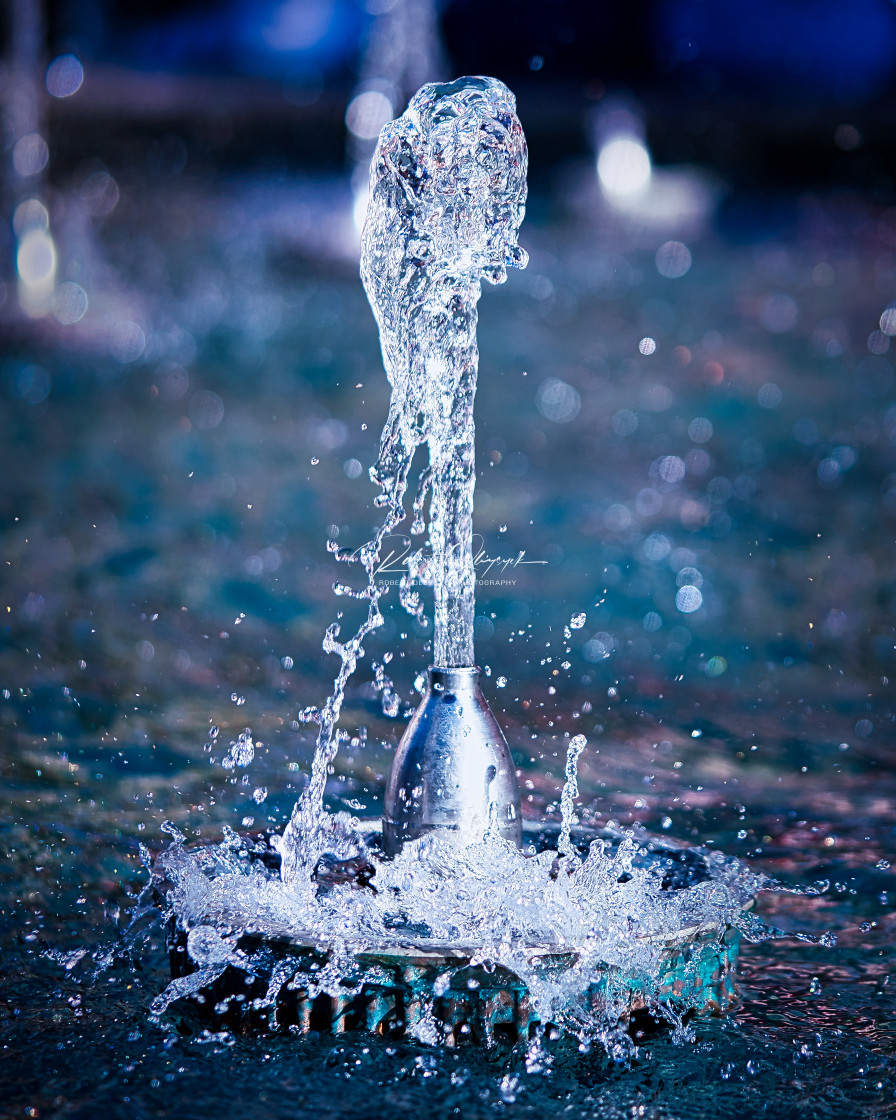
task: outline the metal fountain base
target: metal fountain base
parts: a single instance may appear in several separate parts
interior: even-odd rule
[[[273,942],[247,936],[239,941],[239,949],[263,951],[270,959],[270,969],[259,968],[247,985],[245,972],[230,968],[199,996],[192,996],[199,1017],[236,1031],[287,1030],[297,1033],[366,1030],[391,1037],[415,1032],[428,1011],[438,1028],[439,1042],[450,1047],[469,1041],[486,1047],[528,1039],[540,1021],[530,1006],[527,986],[511,972],[499,966],[490,971],[470,964],[472,950],[429,952],[400,948],[360,953],[355,959],[358,971],[344,975],[345,995],[310,997],[307,988],[283,986],[271,1005],[266,998],[274,968],[286,961],[312,974],[329,960],[324,950],[283,941]],[[678,1011],[686,1007],[701,1012],[726,1012],[737,1000],[734,975],[740,940],[740,933],[729,926],[724,930],[683,931],[665,941],[658,998]],[[618,971],[608,969],[605,979],[589,988],[585,998],[598,1013],[607,1003],[607,993],[628,987],[623,1019],[648,1009],[646,993],[636,978],[624,978]],[[186,952],[186,934],[177,930],[169,941],[173,977],[196,971]],[[563,968],[574,955],[532,951],[546,971]],[[381,980],[357,982],[373,968],[381,974]],[[447,988],[436,996],[437,984],[451,970]]]
[[[310,977],[329,963],[325,947],[246,932],[237,942],[237,948],[253,955],[252,974],[231,966],[216,980],[179,1004],[196,1018],[235,1031],[343,1032],[363,1029],[390,1037],[436,1031],[441,1044],[454,1047],[468,1041],[485,1047],[527,1039],[539,1024],[524,981],[500,965],[491,971],[471,963],[475,948],[459,946],[446,950],[443,945],[391,946],[359,952],[341,978],[345,995],[311,994],[307,988],[287,982],[277,987],[279,977],[299,972]],[[660,980],[650,984],[650,1007],[660,1003],[673,1011],[724,1012],[737,1002],[735,971],[741,936],[737,929],[693,926],[651,940],[660,941]],[[645,982],[608,965],[606,972],[583,996],[597,1013],[611,1001],[624,1020],[649,1009]],[[665,889],[680,890],[705,878],[699,853],[668,848],[660,842],[648,857],[662,863]],[[172,977],[186,976],[198,970],[187,951],[187,933],[174,916],[168,940]],[[548,975],[563,971],[575,961],[576,953],[532,948],[528,963]],[[539,846],[547,846],[546,834],[526,829]]]

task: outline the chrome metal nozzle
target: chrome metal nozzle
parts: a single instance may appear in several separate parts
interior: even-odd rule
[[[479,668],[431,668],[426,692],[398,746],[386,792],[383,819],[383,846],[387,855],[395,855],[405,842],[437,830],[462,845],[480,841],[489,827],[516,846],[521,846],[520,798],[514,763],[502,732],[479,687]]]

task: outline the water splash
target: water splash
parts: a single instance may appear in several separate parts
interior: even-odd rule
[[[623,830],[611,830],[583,847],[582,832],[561,861],[554,846],[521,851],[492,835],[462,850],[435,833],[407,844],[392,861],[370,855],[365,876],[319,873],[312,890],[295,890],[268,864],[266,846],[233,835],[222,845],[191,850],[180,837],[156,860],[153,879],[186,936],[186,950],[197,972],[174,980],[152,1005],[156,1018],[173,1002],[208,986],[230,966],[249,976],[268,977],[268,992],[259,1006],[275,1008],[277,993],[284,983],[336,998],[345,995],[347,976],[355,987],[377,976],[358,964],[359,956],[382,953],[443,954],[461,959],[456,972],[470,965],[507,970],[524,983],[539,1022],[557,1024],[587,1045],[600,1044],[617,1057],[630,1057],[634,1047],[623,1029],[635,990],[654,1014],[667,1019],[684,1039],[683,1013],[707,1000],[698,984],[684,983],[671,997],[662,990],[669,954],[699,945],[715,953],[727,937],[741,935],[754,942],[788,935],[753,915],[749,908],[759,890],[780,888],[736,859],[704,849],[687,849],[687,874],[673,886],[667,879],[685,850]],[[312,946],[326,954],[327,963],[309,973],[297,955],[271,955],[271,945]],[[450,964],[430,995],[437,999],[453,982]],[[427,1041],[436,1041],[431,1016],[418,1024]],[[799,938],[830,945],[830,935]]]
[[[561,828],[558,844],[558,850],[562,857],[571,858],[574,852],[571,842],[571,829],[574,822],[574,802],[578,795],[577,766],[579,756],[588,744],[585,735],[578,734],[571,739],[568,746],[565,773],[565,781],[561,796]]]
[[[416,448],[427,443],[430,463],[421,472],[413,505],[413,532],[423,532],[428,494],[431,559],[428,563],[419,549],[412,557],[401,585],[401,603],[419,618],[424,610],[417,584],[434,585],[435,663],[444,666],[473,665],[474,573],[472,550],[474,467],[473,405],[478,365],[476,326],[481,280],[503,283],[509,267],[524,267],[528,258],[515,239],[525,211],[527,151],[512,92],[495,79],[476,77],[421,88],[402,117],[383,128],[371,168],[370,203],[363,235],[361,276],[378,324],[386,372],[393,392],[372,478],[382,489],[375,503],[386,511],[382,522],[371,540],[359,550],[340,549],[332,540],[327,547],[341,563],[360,562],[366,575],[366,587],[338,583],[337,592],[367,603],[367,615],[352,638],[341,642],[339,619],[326,630],[322,648],[340,658],[340,668],[325,706],[305,712],[319,727],[311,779],[279,844],[285,882],[307,881],[324,849],[350,846],[344,822],[323,812],[325,782],[338,750],[337,728],[347,682],[363,653],[363,640],[384,621],[378,604],[386,588],[375,580],[383,542],[405,517],[404,502]]]

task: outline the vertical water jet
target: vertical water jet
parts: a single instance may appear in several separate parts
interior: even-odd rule
[[[362,242],[362,278],[379,327],[384,364],[393,392],[374,475],[393,518],[400,519],[409,471],[417,448],[425,443],[429,455],[416,496],[414,531],[423,531],[426,496],[429,490],[429,562],[416,553],[401,593],[406,607],[419,614],[423,607],[414,583],[425,578],[434,588],[434,663],[423,700],[400,744],[385,797],[384,848],[393,855],[405,841],[437,829],[465,844],[480,839],[488,827],[514,844],[520,843],[519,796],[513,763],[503,735],[479,688],[474,652],[475,572],[471,546],[475,465],[473,409],[478,368],[477,309],[482,280],[503,283],[509,267],[524,267],[527,258],[516,242],[526,199],[527,151],[512,93],[495,79],[476,77],[421,88],[402,117],[383,128],[371,167],[370,202]]]
[[[481,282],[504,283],[508,268],[524,268],[529,258],[516,239],[525,211],[528,152],[513,93],[499,80],[481,76],[422,86],[402,116],[383,127],[371,165],[369,203],[362,239],[361,277],[378,325],[385,370],[393,392],[372,478],[382,490],[375,503],[386,512],[373,538],[359,550],[330,549],[341,562],[361,561],[368,581],[362,590],[338,584],[339,592],[367,602],[367,615],[352,638],[341,642],[339,622],[327,628],[323,649],[341,658],[333,692],[322,708],[310,714],[319,726],[311,779],[280,842],[283,879],[291,883],[307,882],[324,849],[340,846],[340,825],[322,809],[326,779],[338,749],[336,732],[347,681],[363,653],[362,641],[383,622],[378,602],[386,590],[375,579],[383,542],[405,518],[404,503],[416,450],[426,444],[429,462],[421,471],[414,502],[413,534],[428,529],[431,557],[419,550],[411,556],[401,589],[401,603],[420,618],[425,608],[416,583],[434,587],[434,668],[474,671],[475,574],[472,551],[472,523],[475,470],[473,409],[478,368],[476,329]],[[404,840],[440,828],[465,843],[480,838],[491,819],[504,837],[519,845],[519,797],[511,754],[474,677],[451,721],[422,718],[437,686],[430,671],[430,692],[400,745],[386,797],[384,823],[387,850],[393,854]],[[473,778],[433,788],[425,775],[459,773],[474,766]],[[439,803],[452,807],[451,819],[428,808]],[[460,788],[483,791],[469,802]],[[495,781],[484,780],[490,766],[495,768]],[[418,735],[413,752],[407,736]]]

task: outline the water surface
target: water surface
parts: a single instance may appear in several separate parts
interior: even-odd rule
[[[109,220],[99,243],[119,279],[146,302],[103,314],[140,317],[146,344],[140,355],[80,334],[7,332],[0,428],[5,620],[0,636],[0,765],[5,795],[0,891],[3,930],[0,1097],[9,1116],[210,1115],[238,1101],[249,1116],[313,1107],[323,1115],[368,1116],[426,1106],[433,1115],[548,1114],[678,1116],[886,1116],[894,1097],[893,892],[894,857],[892,536],[896,413],[892,364],[875,332],[894,293],[885,219],[827,204],[805,208],[800,224],[757,245],[713,237],[691,242],[692,269],[672,280],[655,266],[659,237],[614,236],[566,219],[532,223],[529,270],[491,297],[480,327],[476,526],[483,539],[475,634],[486,688],[520,765],[526,813],[558,815],[569,731],[589,737],[579,765],[580,812],[587,823],[620,822],[723,849],[796,884],[830,881],[820,897],[765,896],[759,910],[785,928],[839,933],[836,949],[782,941],[743,948],[740,1011],[693,1022],[695,1042],[678,1046],[662,1031],[644,1037],[631,1069],[557,1042],[548,1071],[526,1070],[524,1054],[446,1053],[372,1038],[219,1039],[151,1027],[146,1008],[168,980],[163,946],[89,980],[97,962],[86,956],[68,969],[49,956],[115,943],[117,917],[143,878],[137,846],[161,847],[165,818],[198,838],[218,839],[221,828],[282,828],[309,767],[313,736],[294,716],[327,694],[334,670],[320,652],[320,635],[332,616],[334,565],[322,545],[328,534],[349,545],[369,539],[373,486],[365,480],[387,398],[373,326],[354,266],[310,262],[275,236],[238,189],[209,204],[185,189],[151,198],[131,189],[131,216]],[[368,673],[348,693],[338,767],[326,789],[330,806],[374,815],[429,641],[396,605],[381,633],[400,702],[392,719]],[[246,726],[256,747],[248,768],[221,765]],[[539,564],[491,565],[521,552]],[[191,239],[171,239],[172,214]]]

